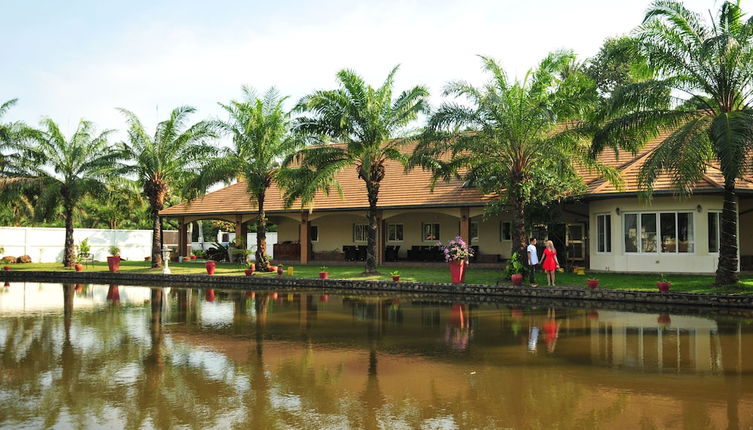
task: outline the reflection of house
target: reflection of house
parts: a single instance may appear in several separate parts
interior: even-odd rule
[[[680,272],[708,273],[715,270],[720,241],[719,218],[722,207],[722,176],[717,166],[709,165],[705,176],[696,184],[694,196],[683,200],[674,198],[669,175],[658,178],[654,199],[648,203],[639,201],[637,175],[646,158],[659,142],[654,140],[636,155],[608,150],[601,155],[602,161],[620,170],[626,183],[620,190],[593,173],[584,170],[580,173],[588,189],[577,202],[566,203],[556,210],[557,220],[546,226],[537,227],[532,233],[540,239],[550,237],[560,251],[560,259],[572,264],[584,264],[595,270],[613,271]],[[493,262],[508,258],[512,247],[509,212],[493,217],[483,217],[484,206],[492,199],[458,181],[440,183],[431,191],[429,173],[418,169],[404,174],[402,166],[395,162],[387,162],[385,178],[380,189],[378,224],[378,261],[406,260],[430,261],[437,257],[431,250],[438,240],[446,241],[460,235],[477,248],[480,261]],[[364,257],[359,247],[365,246],[368,232],[365,211],[368,206],[364,185],[353,169],[341,172],[337,178],[343,187],[344,199],[334,192],[329,195],[318,194],[311,212],[300,207],[284,208],[279,189],[272,187],[267,194],[266,208],[270,221],[278,225],[278,243],[296,245],[297,260],[305,264],[311,260],[357,260]],[[186,225],[197,220],[212,218],[236,223],[238,231],[245,232],[247,223],[255,217],[256,205],[250,202],[243,183],[237,183],[194,200],[163,210],[161,216],[180,219],[183,249],[187,248]],[[753,233],[753,178],[738,181],[740,237],[750,237]],[[749,240],[742,240],[740,250],[743,264],[753,263],[753,246]]]

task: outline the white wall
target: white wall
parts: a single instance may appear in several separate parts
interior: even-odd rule
[[[16,256],[29,255],[33,262],[62,262],[63,257],[65,234],[65,228],[24,227],[0,227],[0,246],[5,249],[3,255]],[[95,260],[104,261],[109,254],[109,247],[114,245],[119,247],[121,251],[121,257],[127,260],[142,260],[151,254],[151,230],[119,230],[75,228],[74,233],[74,244],[78,244],[87,238]]]
[[[666,273],[713,273],[717,268],[718,253],[710,253],[708,246],[707,215],[709,211],[721,211],[722,203],[722,196],[696,195],[686,199],[679,199],[672,197],[655,197],[649,202],[642,202],[635,198],[624,198],[592,201],[589,207],[590,220],[589,227],[590,269],[601,271]],[[652,211],[688,211],[693,213],[694,225],[694,253],[624,253],[623,218],[625,212],[650,212]],[[611,214],[612,253],[597,253],[597,222],[595,217],[599,214]],[[697,205],[701,205],[701,212],[697,211]],[[620,215],[615,211],[620,208]]]

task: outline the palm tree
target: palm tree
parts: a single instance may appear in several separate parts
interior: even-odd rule
[[[593,153],[597,154],[607,146],[635,151],[665,130],[672,130],[648,157],[640,173],[639,184],[650,197],[654,182],[663,171],[670,174],[680,194],[691,194],[693,184],[700,180],[709,164],[718,164],[724,178],[724,198],[721,226],[720,252],[716,280],[717,285],[735,284],[738,280],[738,268],[736,180],[751,172],[753,138],[753,19],[745,20],[738,3],[724,2],[710,24],[675,0],[660,0],[653,3],[635,33],[640,49],[656,72],[655,79],[625,85],[617,89],[594,123],[600,126],[593,139]],[[667,96],[671,94],[682,95],[684,100],[677,100],[674,109]]]
[[[13,152],[12,179],[4,182],[2,187],[21,189],[35,189],[38,193],[37,205],[42,213],[50,213],[61,204],[65,222],[65,240],[63,264],[68,268],[75,263],[73,236],[74,226],[74,213],[79,207],[82,199],[87,195],[102,195],[105,188],[104,181],[114,173],[120,165],[119,154],[109,146],[107,140],[110,130],[97,134],[92,123],[87,121],[80,121],[74,134],[67,140],[56,123],[50,119],[44,119],[41,123],[43,130],[26,130],[23,137],[10,145]]]
[[[337,172],[355,165],[358,178],[363,180],[367,190],[369,207],[367,214],[369,224],[365,273],[376,273],[377,209],[380,184],[385,174],[385,163],[388,159],[407,163],[407,156],[399,150],[407,142],[406,127],[427,109],[428,90],[422,86],[416,86],[403,92],[393,99],[394,77],[399,67],[394,67],[381,87],[374,88],[366,84],[361,77],[351,70],[342,70],[337,75],[340,88],[334,90],[318,91],[301,100],[299,109],[306,113],[297,120],[296,130],[321,145],[302,150],[296,158],[300,164],[296,181],[300,186],[286,194],[288,204],[298,197],[304,205],[310,203],[318,189],[329,191],[331,187],[339,187],[334,178]],[[326,144],[326,139],[332,139],[341,143],[336,145]]]
[[[190,126],[186,125],[189,115],[195,112],[194,108],[187,106],[174,108],[169,118],[157,124],[154,136],[149,136],[138,117],[133,113],[124,109],[118,109],[125,115],[128,126],[128,141],[120,143],[122,150],[130,163],[128,170],[136,175],[148,200],[152,224],[152,268],[162,267],[161,244],[161,227],[159,214],[173,190],[180,189],[196,175],[200,168],[217,151],[206,143],[208,139],[216,137],[213,122],[201,121]]]
[[[477,186],[482,193],[497,194],[497,200],[488,210],[501,211],[505,205],[512,208],[513,243],[512,252],[517,252],[522,256],[527,243],[525,226],[528,206],[533,203],[546,204],[576,192],[581,185],[572,160],[578,160],[615,180],[615,173],[588,157],[589,141],[579,138],[577,130],[562,123],[583,114],[595,99],[595,88],[574,65],[574,55],[568,51],[549,54],[535,69],[528,72],[523,80],[509,80],[503,69],[492,58],[482,57],[484,70],[492,77],[487,84],[478,88],[466,82],[451,82],[445,87],[444,94],[462,98],[468,103],[445,102],[429,119],[426,131],[411,160],[411,166],[420,166],[433,172],[434,181],[463,178],[469,186]]]
[[[2,151],[4,149],[12,142],[14,134],[17,131],[18,123],[4,124],[0,121],[0,177],[5,171],[6,161],[5,156]],[[4,116],[9,109],[17,102],[17,99],[12,99],[0,104],[0,120]]]
[[[218,182],[229,182],[234,179],[241,179],[246,182],[246,187],[251,200],[255,201],[258,209],[256,222],[257,228],[255,260],[257,270],[265,271],[269,264],[266,253],[266,227],[265,200],[267,191],[272,184],[277,183],[280,176],[285,170],[281,161],[292,156],[302,145],[302,140],[291,132],[291,115],[283,109],[284,98],[273,88],[267,91],[263,97],[258,97],[253,90],[243,86],[243,96],[242,100],[219,105],[229,114],[229,119],[221,124],[221,128],[232,137],[232,147],[223,148],[219,157],[213,159],[203,170],[198,179],[197,187],[203,189]]]

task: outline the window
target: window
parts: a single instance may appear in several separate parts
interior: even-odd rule
[[[311,243],[312,242],[318,242],[318,226],[312,225],[310,227],[310,232],[309,234]]]
[[[661,212],[657,213],[624,214],[624,221],[625,252],[658,253],[685,253],[694,252],[694,229],[692,212]]]
[[[440,240],[440,224],[436,223],[422,223],[422,241],[435,241]]]
[[[720,219],[721,213],[717,212],[708,212],[708,253],[718,253],[720,249]]]
[[[501,228],[500,232],[501,232],[500,240],[503,241],[511,241],[512,239],[512,229],[511,222],[503,222],[505,221],[501,222]]]
[[[479,238],[479,226],[478,222],[471,222],[470,225],[470,234],[471,242],[477,242]]]
[[[608,253],[612,252],[611,235],[611,215],[607,214],[597,215],[597,252],[604,253]]]
[[[368,242],[368,224],[354,224],[353,229],[353,242]]]
[[[404,231],[403,224],[388,224],[388,235],[387,240],[391,242],[401,242],[404,240],[403,231]]]

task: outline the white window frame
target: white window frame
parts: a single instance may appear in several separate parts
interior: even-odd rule
[[[440,223],[432,222],[422,222],[421,227],[421,242],[435,242],[441,240],[441,228]],[[435,234],[436,238],[432,239],[427,239],[424,233],[426,225],[436,226],[436,231],[432,232]]]
[[[353,224],[353,242],[356,243],[367,243],[368,241],[368,224]],[[363,238],[359,240],[358,229],[362,229]]]
[[[512,234],[513,236],[512,227],[512,222],[510,221],[501,221],[500,224],[500,241],[503,242],[507,242],[512,241]],[[508,238],[504,238],[504,226],[505,224],[509,225],[508,234],[509,234]]]
[[[309,227],[310,229],[309,234],[309,238],[310,242],[318,242],[319,240],[319,226],[317,225],[310,225]],[[313,239],[313,235],[312,233],[313,229],[316,229],[316,239]]]
[[[694,211],[690,210],[671,210],[667,211],[643,211],[639,212],[633,211],[622,213],[622,227],[621,232],[623,247],[623,252],[626,254],[661,255],[692,255],[696,253],[698,239],[697,238],[697,232]],[[675,239],[678,243],[675,247],[675,251],[669,252],[661,252],[662,243],[661,230],[661,214],[674,214],[675,218]],[[693,226],[693,252],[679,252],[679,214],[683,213],[690,214],[689,218]],[[643,215],[653,214],[656,221],[656,252],[646,252],[642,251],[643,245],[642,232],[642,221]],[[637,240],[636,247],[636,251],[626,251],[625,218],[629,215],[636,215]]]
[[[612,232],[612,227],[613,225],[610,213],[597,213],[596,216],[596,252],[599,254],[611,254],[613,249]],[[604,218],[609,217],[609,230],[604,232],[605,243],[604,250],[599,249],[600,244],[599,242],[601,235],[599,219],[603,217]],[[606,221],[604,225],[606,228]]]
[[[470,222],[470,227],[471,243],[475,243],[479,241],[480,231],[480,226],[479,222],[475,221],[471,221],[473,222]],[[473,228],[474,224],[476,227],[476,236],[474,237],[472,231],[473,233]]]
[[[709,254],[719,254],[721,246],[721,222],[722,210],[710,210],[707,214],[714,214],[717,219],[716,231],[717,247],[717,251],[711,251],[710,244],[708,241],[708,233],[712,229],[708,223],[708,215],[706,216],[707,228],[707,249]]]
[[[390,242],[404,242],[404,231],[405,231],[403,223],[388,223],[387,230],[387,241]],[[397,235],[397,228],[395,231],[395,238],[393,239],[390,238],[390,228],[393,226],[399,226],[401,227],[400,232],[400,236],[401,236],[398,240]]]

